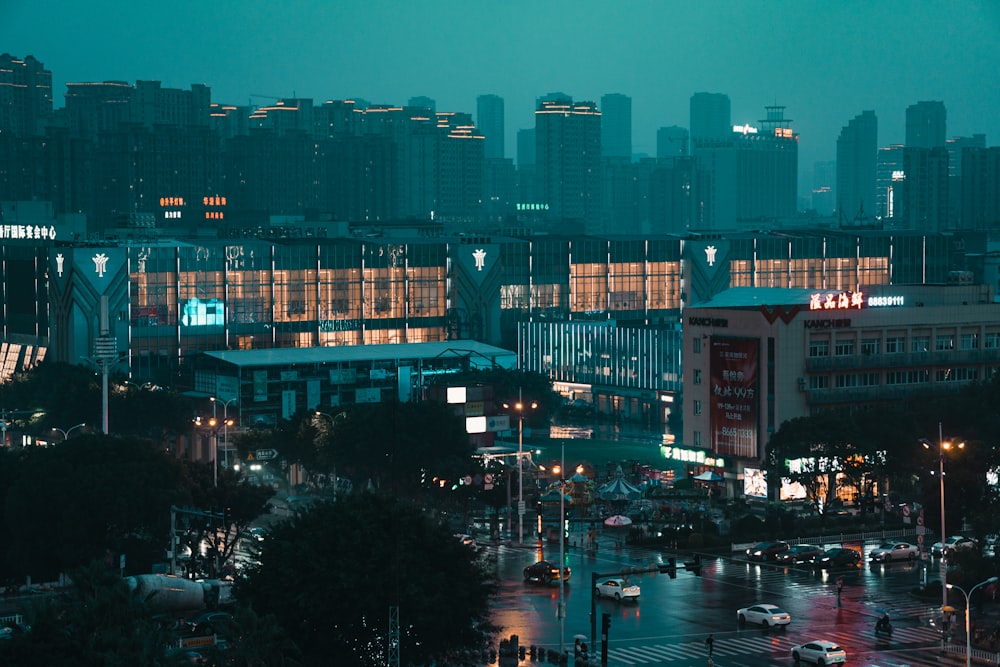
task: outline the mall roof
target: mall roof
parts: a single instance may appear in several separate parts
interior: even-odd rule
[[[474,368],[490,368],[496,366],[507,368],[517,368],[517,354],[512,351],[471,340],[453,340],[436,342],[294,348],[283,348],[219,351],[205,352],[206,356],[241,367],[292,366],[299,365],[351,363],[369,361],[390,361],[411,360],[432,361],[439,358],[460,358],[467,357]]]
[[[810,296],[821,290],[798,288],[737,287],[722,291],[708,300],[691,304],[690,308],[756,308],[760,306],[797,305],[809,305]]]

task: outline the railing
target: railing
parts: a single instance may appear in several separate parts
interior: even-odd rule
[[[975,661],[985,662],[991,664],[996,665],[1000,664],[1000,652],[972,647],[970,657]],[[965,656],[966,652],[966,645],[956,643],[954,644],[946,644],[945,648],[945,652],[952,654],[957,654]]]

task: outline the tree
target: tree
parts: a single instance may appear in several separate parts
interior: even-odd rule
[[[7,497],[3,524],[7,539],[2,544],[11,575],[30,575],[50,581],[60,573],[88,562],[128,552],[129,565],[147,572],[155,555],[161,557],[169,534],[170,506],[184,501],[187,497],[179,464],[141,439],[86,435],[44,448],[33,448],[3,455],[20,457],[19,473],[3,491]]]
[[[498,630],[489,621],[489,601],[497,589],[492,567],[473,550],[452,537],[450,529],[430,519],[415,503],[381,494],[362,492],[337,497],[336,502],[320,502],[289,520],[274,526],[262,547],[259,564],[236,582],[235,594],[241,602],[273,614],[292,640],[301,648],[305,665],[326,665],[334,655],[339,666],[380,667],[386,663],[389,607],[398,606],[400,625],[400,654],[405,664],[445,663],[457,650],[482,649]]]

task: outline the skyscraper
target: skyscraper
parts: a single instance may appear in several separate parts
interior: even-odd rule
[[[906,108],[906,138],[905,145],[909,148],[937,148],[945,146],[946,126],[946,111],[943,101],[920,101]]]
[[[436,101],[430,97],[424,96],[415,96],[410,98],[409,98],[407,106],[418,108],[428,109],[432,114],[436,112]]]
[[[485,138],[485,159],[500,158],[505,157],[504,143],[505,139],[504,132],[504,99],[496,94],[485,94],[477,97],[477,115],[476,120],[477,128]]]
[[[663,159],[688,155],[689,133],[687,129],[679,126],[668,126],[657,129],[657,159]]]
[[[535,112],[536,165],[540,199],[549,207],[551,219],[561,221],[576,220],[583,224],[583,233],[601,233],[600,225],[602,201],[601,190],[601,114],[593,101],[574,102],[570,97],[541,100]]]
[[[843,225],[859,224],[873,217],[876,210],[875,200],[877,177],[877,157],[878,153],[877,132],[877,118],[873,110],[867,110],[854,118],[842,129],[837,141],[837,176],[836,180],[837,214]]]
[[[52,113],[52,73],[44,68],[43,64],[30,55],[22,60],[4,52],[0,57],[0,131],[7,131],[16,136],[39,136],[44,134],[44,127]]]
[[[601,140],[602,156],[607,157],[627,158],[631,161],[632,153],[632,101],[630,97],[619,93],[611,93],[601,97]]]
[[[692,146],[730,143],[733,139],[733,126],[731,120],[731,105],[729,97],[725,94],[700,92],[693,95],[690,99],[690,134]]]

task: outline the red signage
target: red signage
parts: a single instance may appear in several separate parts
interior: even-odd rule
[[[716,454],[750,458],[758,458],[757,439],[759,406],[758,391],[759,376],[758,365],[759,340],[754,339],[712,337],[711,342],[710,372],[711,382],[710,426],[712,434],[712,449]]]
[[[861,309],[864,303],[864,296],[862,292],[845,291],[822,294],[818,293],[810,295],[809,310],[846,310],[854,308]]]

